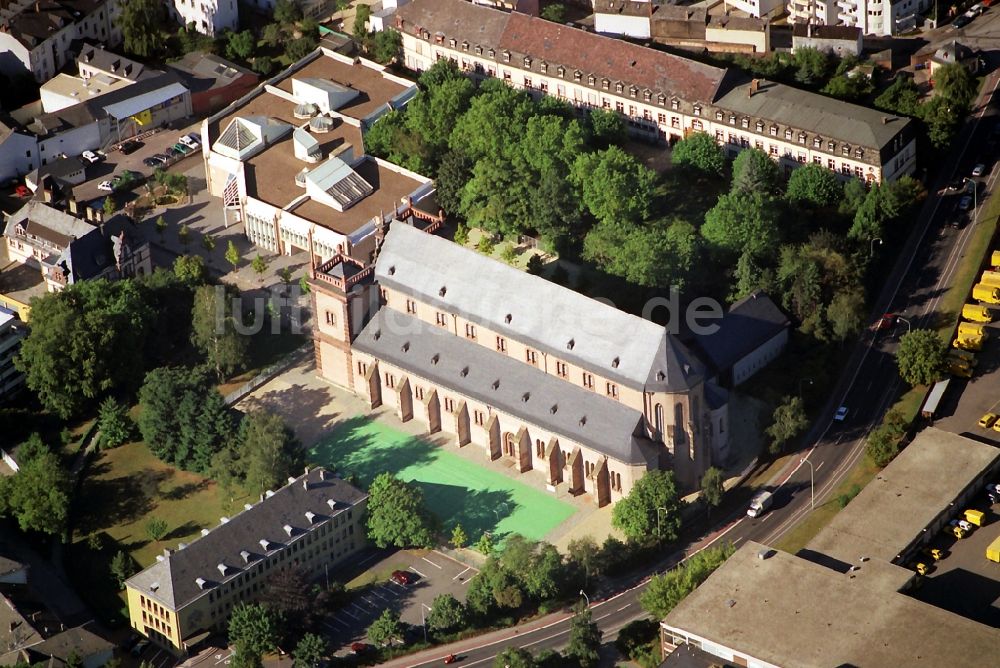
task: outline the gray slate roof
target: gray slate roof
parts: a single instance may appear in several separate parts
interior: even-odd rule
[[[655,465],[650,442],[642,435],[643,417],[641,413],[613,399],[564,381],[539,369],[395,310],[382,308],[353,342],[352,347],[412,372],[421,377],[594,449],[620,461],[640,465]]]
[[[145,243],[146,239],[140,230],[127,215],[118,214],[106,221],[102,227],[93,227],[90,232],[70,243],[56,261],[67,274],[67,283],[73,283],[94,278],[116,264],[116,257],[123,251],[122,244],[126,244],[129,250],[133,251]]]
[[[749,97],[747,85],[735,86],[717,100],[717,105],[721,108],[770,122],[815,134],[825,139],[831,139],[866,148],[880,150],[910,123],[910,119],[769,81],[760,80],[758,91]]]
[[[392,225],[378,257],[375,272],[377,282],[449,312],[458,313],[473,322],[633,388],[661,391],[684,391],[700,383],[704,368],[691,352],[661,326],[570,290],[540,277],[531,275],[447,240],[406,225]]]
[[[719,328],[714,334],[698,336],[698,342],[716,369],[721,371],[728,368],[791,325],[789,319],[765,293],[758,291],[733,304],[718,324]]]
[[[269,555],[307,534],[305,530],[309,525],[305,512],[310,511],[316,514],[315,522],[320,522],[368,498],[364,492],[316,467],[275,492],[269,497],[234,516],[183,548],[177,550],[129,579],[128,584],[147,596],[173,609],[179,609],[201,595],[206,595],[219,584],[241,574],[244,566],[255,567],[263,555],[262,538],[270,541]],[[245,550],[250,553],[250,563],[246,565],[240,553]],[[229,568],[224,578],[218,567],[221,562]],[[196,578],[206,579],[205,589],[199,589]],[[289,524],[294,530],[290,538],[282,528]],[[327,499],[335,500],[337,508],[331,512]],[[308,489],[303,488],[303,479],[309,481]]]
[[[10,216],[5,234],[10,237],[16,224],[27,221],[26,228],[27,233],[35,235],[56,244],[64,247],[69,244],[72,239],[82,237],[95,229],[93,225],[85,221],[70,215],[41,201],[33,200]]]

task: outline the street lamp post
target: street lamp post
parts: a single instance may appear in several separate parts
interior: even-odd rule
[[[874,255],[874,247],[876,241],[880,245],[882,245],[883,241],[881,238],[874,238],[870,240],[870,257]]]
[[[897,320],[899,320],[907,324],[907,333],[910,333],[911,329],[911,324],[909,320],[901,316],[897,316]]]
[[[814,384],[812,380],[813,379],[805,378],[799,380],[799,398],[802,399],[803,389],[803,383],[807,382],[810,386]]]
[[[666,513],[667,509],[664,507],[657,507],[657,535],[658,539],[662,537],[661,528],[660,512]]]
[[[586,599],[588,609],[590,606],[590,601],[589,597],[583,589],[581,589],[579,593],[582,596]]]
[[[813,463],[806,458],[802,458],[799,463],[804,463],[809,465],[811,473],[810,476],[811,502],[811,508],[815,509],[815,496],[814,479],[815,469]]]
[[[426,617],[424,611],[425,607],[428,612],[433,611],[430,607],[425,604],[421,603],[421,609],[420,607],[422,623],[424,640],[425,644],[427,641],[427,634]]]

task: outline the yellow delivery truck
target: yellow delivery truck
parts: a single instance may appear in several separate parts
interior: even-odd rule
[[[962,337],[960,336],[953,341],[953,347],[957,349],[973,351],[979,351],[982,349],[983,341],[983,337]]]
[[[1000,271],[987,270],[982,272],[981,283],[983,284],[995,287],[1000,287]]]
[[[992,286],[981,284],[974,285],[972,294],[973,299],[992,304],[1000,304],[1000,288]]]
[[[991,266],[1000,268],[1000,250],[994,250],[991,255]]]
[[[975,322],[988,323],[992,321],[992,313],[989,308],[978,304],[970,304],[964,304],[961,316],[968,321]]]
[[[981,324],[976,324],[962,321],[958,324],[958,334],[961,338],[963,336],[974,337],[982,336],[985,338],[984,326]]]
[[[989,560],[1000,563],[1000,535],[986,548],[986,556]]]

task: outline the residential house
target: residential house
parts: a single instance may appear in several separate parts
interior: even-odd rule
[[[268,579],[281,572],[297,571],[308,580],[346,565],[352,565],[366,545],[365,513],[368,495],[319,467],[289,480],[287,486],[265,493],[259,502],[245,505],[242,511],[231,517],[222,517],[218,526],[202,530],[202,536],[188,544],[180,544],[176,550],[167,549],[155,562],[125,582],[131,627],[163,648],[181,656],[202,641],[213,631],[225,631],[232,608],[245,601],[258,600],[266,595]]]
[[[594,28],[597,33],[637,39],[651,39],[675,48],[721,52],[767,53],[770,49],[770,20],[753,17],[709,14],[704,7],[693,5],[680,6],[640,0],[596,0],[594,8]]]
[[[86,625],[65,630],[39,642],[0,654],[0,665],[45,665],[51,668],[69,668],[73,666],[84,668],[101,668],[113,658],[115,645],[93,631]]]
[[[977,74],[985,62],[978,52],[956,40],[952,40],[936,49],[929,61],[929,67],[932,81],[936,71],[943,66],[955,64],[961,64],[973,74]]]
[[[704,365],[663,327],[487,257],[399,220],[390,225],[373,267],[341,254],[314,268],[310,283],[314,300],[317,369],[323,378],[354,391],[373,408],[386,407],[404,421],[415,420],[430,433],[445,432],[458,446],[473,448],[484,461],[508,461],[518,473],[539,472],[550,489],[590,495],[597,507],[622,499],[648,470],[673,469],[684,489],[694,489],[728,434],[726,407],[710,408]]]
[[[113,46],[122,42],[121,33],[115,22],[118,9],[116,0],[13,0],[0,7],[0,71],[9,76],[29,74],[39,83],[47,81],[67,65],[72,52],[71,44],[79,39],[103,42]]]
[[[202,123],[202,135],[209,193],[222,197],[227,218],[244,222],[246,236],[255,244],[284,255],[305,249],[323,261],[341,252],[368,260],[375,249],[375,230],[388,219],[407,211],[440,225],[441,215],[433,199],[431,180],[365,153],[363,133],[381,115],[404,104],[416,93],[416,86],[363,59],[352,59],[321,48],[282,74]]]
[[[786,171],[809,162],[828,167],[844,178],[857,177],[869,182],[892,180],[913,172],[916,164],[916,138],[913,123],[908,119],[769,81],[748,79],[735,70],[710,66],[690,59],[520,14],[509,14],[460,0],[416,0],[396,10],[396,27],[402,32],[404,60],[407,67],[422,72],[440,58],[449,58],[475,78],[496,77],[536,95],[552,95],[577,107],[582,115],[589,108],[614,109],[626,118],[631,133],[648,140],[674,141],[693,132],[707,132],[732,155],[747,147],[756,147],[770,154]]]
[[[772,17],[776,18],[784,12],[785,5],[784,0],[724,0],[724,7],[727,14],[731,8],[744,13],[750,17],[757,18]]]
[[[197,32],[214,37],[226,30],[237,30],[239,26],[239,13],[237,0],[172,0],[167,6],[169,15],[178,23],[187,26],[192,26]]]
[[[21,390],[24,384],[24,376],[14,365],[14,358],[20,349],[20,345],[27,332],[23,324],[19,319],[15,311],[0,306],[0,403],[4,402]],[[0,557],[0,584],[6,576],[3,571],[4,563]]]
[[[931,0],[789,0],[787,6],[789,23],[806,25],[812,23],[822,26],[837,26],[858,27],[865,35],[888,36],[900,34],[916,27],[917,17],[933,7]]]
[[[149,243],[127,215],[118,214],[104,222],[102,212],[86,208],[85,212],[93,217],[89,222],[41,200],[33,200],[9,217],[4,235],[7,240],[8,253],[12,260],[39,266],[47,284],[48,291],[58,291],[75,282],[100,278],[115,279],[148,274],[152,271]]]
[[[7,115],[0,113],[0,181],[4,182],[21,177],[37,167],[37,139],[34,134],[25,130],[11,118]]]

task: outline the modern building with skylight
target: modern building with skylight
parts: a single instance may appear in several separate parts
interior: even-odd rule
[[[366,154],[363,134],[381,115],[405,105],[416,93],[416,84],[388,73],[383,67],[361,58],[354,59],[320,48],[282,74],[207,120],[202,125],[206,176],[210,193],[223,198],[227,224],[244,222],[247,237],[255,244],[276,253],[310,252],[317,265],[341,253],[368,263],[372,259],[379,226],[405,213],[440,219],[430,179]]]

